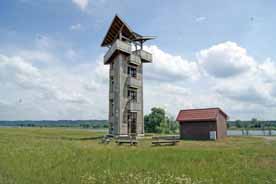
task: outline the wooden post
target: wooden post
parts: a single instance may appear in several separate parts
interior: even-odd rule
[[[122,34],[120,29],[119,36],[119,40],[122,40]]]

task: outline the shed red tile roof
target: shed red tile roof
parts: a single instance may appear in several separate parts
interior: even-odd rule
[[[178,115],[177,117],[177,121],[181,122],[186,121],[211,121],[216,120],[218,113],[220,113],[225,116],[226,120],[228,118],[227,114],[223,112],[220,108],[208,108],[204,109],[191,109],[181,110]]]

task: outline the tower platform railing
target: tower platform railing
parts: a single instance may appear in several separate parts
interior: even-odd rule
[[[131,44],[127,42],[117,39],[112,45],[110,49],[107,52],[104,57],[104,64],[109,64],[109,63],[113,57],[117,50],[118,51],[128,54],[131,54]]]
[[[128,103],[128,107],[127,107],[129,111],[134,112],[142,110],[141,109],[141,104],[136,101],[131,101]]]
[[[135,50],[137,51],[133,51],[133,53],[141,57],[142,62],[151,63],[152,61],[152,54],[144,50]]]
[[[127,79],[127,83],[129,87],[138,88],[142,86],[142,81],[136,78],[128,76]]]
[[[137,65],[137,66],[141,64],[141,59],[138,55],[134,54],[131,54],[128,59],[130,63]]]

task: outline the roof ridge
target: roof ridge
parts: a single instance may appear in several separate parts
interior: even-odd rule
[[[213,109],[217,109],[221,110],[221,108],[217,107],[213,107],[211,108],[196,108],[186,109],[182,109],[179,111],[183,111],[196,110],[206,110]]]

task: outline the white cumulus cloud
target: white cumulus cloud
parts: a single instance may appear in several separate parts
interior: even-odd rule
[[[199,17],[198,16],[195,20],[197,21],[195,22],[202,22],[207,20],[207,18],[203,16]]]
[[[108,89],[107,91],[108,84],[99,80],[99,73],[103,74],[106,69],[100,66],[98,62],[102,63],[99,59],[96,65],[94,64],[83,66],[81,65],[69,67],[69,68],[62,65],[56,64],[48,68],[35,66],[35,62],[29,62],[21,57],[9,57],[2,54],[0,57],[0,85],[1,89],[0,96],[0,101],[9,102],[7,103],[2,103],[2,106],[6,106],[10,111],[0,111],[0,117],[4,119],[75,119],[104,118],[107,113],[107,109],[105,108],[107,101],[103,102],[101,98],[107,99]]]
[[[87,0],[72,0],[73,3],[78,6],[81,10],[85,10],[88,5],[89,1]]]
[[[160,49],[156,46],[146,46],[145,49],[146,50],[153,54],[153,63],[147,64],[144,65],[145,69],[145,77],[148,79],[164,81],[180,81],[190,79],[197,79],[200,75],[197,64],[196,62],[186,60],[180,56],[175,56],[165,52]]]
[[[75,31],[81,30],[83,28],[81,24],[75,24],[70,26],[70,30]]]
[[[255,66],[255,62],[253,58],[248,55],[246,49],[243,48],[237,45],[236,43],[232,42],[225,42],[213,46],[207,49],[201,50],[197,55],[199,62],[199,63],[206,72],[211,75],[215,77],[222,78],[224,78],[236,76],[246,72],[250,70]]]
[[[189,108],[220,107],[226,111],[232,119],[249,119],[253,117],[264,119],[271,119],[276,116],[276,64],[271,58],[264,61],[259,61],[248,55],[246,49],[233,42],[224,42],[199,51],[194,61],[164,51],[156,46],[146,46],[145,49],[153,54],[153,63],[144,64],[144,103],[145,113],[149,112],[150,108],[157,106],[164,107],[171,114],[175,116],[180,109]],[[62,55],[55,55],[50,48],[57,43],[51,39],[43,37],[41,46],[31,50],[21,50],[8,54],[0,53],[0,119],[107,119],[108,111],[108,90],[109,66],[103,65],[103,54],[94,61],[84,57],[78,52],[72,48],[66,48]],[[52,60],[56,62],[47,62]],[[90,62],[81,62],[83,60]]]

